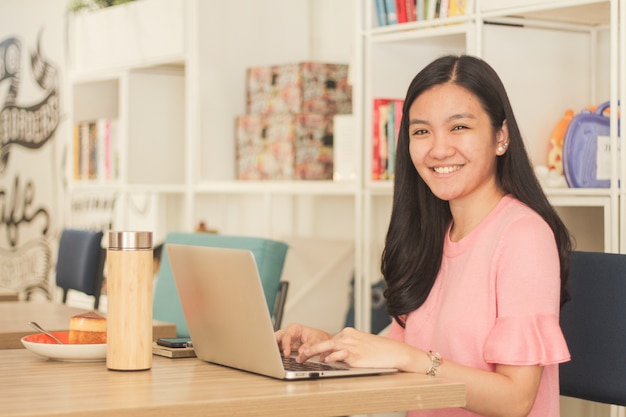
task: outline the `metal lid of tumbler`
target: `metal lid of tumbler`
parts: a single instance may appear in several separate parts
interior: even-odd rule
[[[108,235],[108,248],[115,250],[146,250],[153,249],[152,232],[144,231],[110,231]]]

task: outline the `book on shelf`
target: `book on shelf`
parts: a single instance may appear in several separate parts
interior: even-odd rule
[[[450,4],[449,0],[439,0],[438,3],[439,3],[439,7],[437,8],[438,13],[437,17],[440,19],[444,19],[449,16],[448,15],[448,8]]]
[[[428,0],[416,0],[415,9],[416,21],[421,21],[425,20],[426,4]]]
[[[398,20],[396,7],[395,0],[385,0],[386,20],[388,25],[393,25],[398,24]]]
[[[378,26],[383,26],[416,21],[440,19],[473,13],[474,4],[474,0],[374,0],[375,4],[375,10]]]
[[[416,21],[417,19],[416,0],[374,0],[375,4],[375,10],[378,26],[392,25]]]
[[[406,4],[406,0],[394,0],[395,2],[396,15],[397,23],[406,23],[409,21],[408,17]]]
[[[98,172],[98,179],[109,181],[118,177],[117,160],[117,151],[115,148],[115,144],[118,133],[117,130],[117,121],[112,119],[105,118],[97,120],[98,144],[98,165],[100,168]]]
[[[440,14],[441,2],[443,0],[433,0],[433,4],[434,5],[430,6],[434,8],[434,17],[432,18],[436,19],[440,18]]]
[[[448,17],[449,4],[449,0],[440,0],[439,2],[438,13],[438,17],[441,19]]]
[[[425,19],[427,20],[431,20],[436,18],[437,16],[437,7],[439,0],[426,0],[425,3]]]
[[[372,155],[372,180],[388,180],[393,178],[395,165],[395,154],[397,138],[401,122],[403,99],[381,98],[375,98],[373,104]]]
[[[79,154],[79,166],[77,170],[79,173],[79,178],[76,180],[89,180],[91,166],[93,162],[91,159],[92,154],[90,150],[91,141],[90,137],[94,129],[90,127],[91,123],[89,122],[84,122],[80,124],[79,131],[79,148],[76,150]]]
[[[378,26],[386,26],[388,23],[387,19],[386,2],[388,0],[375,0],[376,14],[377,18]]]
[[[404,0],[407,16],[407,20],[408,22],[412,22],[417,21],[417,2],[420,0]]]
[[[402,114],[403,100],[392,100],[390,103],[388,129],[387,128],[388,143],[388,160],[386,177],[389,179],[393,179],[395,174],[395,164],[396,146],[402,118]]]
[[[459,15],[464,15],[466,12],[466,1],[464,0],[449,0],[448,12],[448,16],[451,17]]]
[[[381,138],[380,137],[380,128],[381,112],[385,110],[383,107],[383,99],[374,99],[372,115],[372,147],[371,168],[372,180],[379,180],[381,171],[380,157],[380,153],[379,151]]]
[[[117,150],[115,146],[117,133],[117,119],[103,119],[84,121],[76,123],[73,130],[73,176],[75,181],[109,181],[118,178],[117,158],[118,160]]]

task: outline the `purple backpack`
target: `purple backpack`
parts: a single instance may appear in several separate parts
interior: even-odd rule
[[[573,118],[569,125],[564,138],[562,153],[564,175],[569,188],[610,188],[609,174],[610,166],[610,161],[605,159],[608,154],[610,143],[608,138],[610,134],[610,122],[609,116],[603,113],[610,107],[608,101],[599,105],[595,111],[583,110]]]

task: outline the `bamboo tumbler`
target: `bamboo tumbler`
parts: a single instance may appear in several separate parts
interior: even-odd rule
[[[108,370],[131,371],[149,370],[152,365],[152,336],[153,252],[151,232],[111,231],[108,238],[107,263],[107,350],[106,361]]]

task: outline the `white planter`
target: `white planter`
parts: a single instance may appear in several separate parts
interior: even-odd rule
[[[138,0],[127,4],[86,12],[80,12],[72,17],[72,30],[81,36],[72,36],[71,50],[74,69],[79,72],[107,69],[154,65],[164,62],[183,60],[185,51],[185,0]]]

